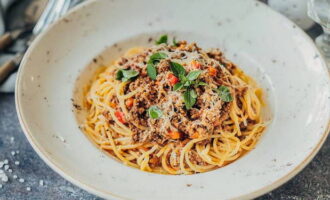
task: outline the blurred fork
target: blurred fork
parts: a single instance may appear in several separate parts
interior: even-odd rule
[[[0,66],[0,83],[4,81],[12,71],[16,69],[19,65],[22,59],[24,54],[29,46],[38,34],[39,34],[45,29],[52,23],[56,20],[62,16],[69,10],[71,2],[71,0],[49,0],[46,7],[41,16],[37,22],[34,28],[33,27],[32,35],[28,41],[25,49],[17,53],[15,57],[9,60]]]
[[[50,25],[53,22],[59,18],[63,15],[69,10],[71,2],[71,0],[49,0],[49,1],[45,9],[45,10],[36,24],[33,30],[33,35],[35,36],[37,35]]]

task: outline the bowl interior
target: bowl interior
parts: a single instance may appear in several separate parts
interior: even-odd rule
[[[16,91],[17,107],[22,126],[31,144],[39,154],[50,166],[67,179],[89,191],[106,198],[153,199],[216,199],[220,197],[224,199],[243,197],[250,198],[268,191],[282,183],[300,170],[315,154],[326,137],[326,131],[329,125],[330,105],[330,94],[329,78],[325,65],[313,44],[302,31],[289,21],[257,2],[237,0],[231,1],[222,0],[194,1],[183,0],[178,2],[173,0],[150,1],[146,0],[134,2],[98,0],[84,4],[54,25],[37,39],[28,52],[20,68]],[[149,37],[155,38],[164,33],[189,41],[195,41],[204,48],[217,47],[224,51],[226,56],[256,80],[265,91],[267,102],[267,116],[272,119],[257,147],[239,160],[223,168],[205,173],[187,176],[169,176],[142,172],[124,165],[111,159],[93,145],[80,130],[76,121],[71,99],[79,104],[79,93],[75,89],[86,82],[98,65],[117,57],[129,47],[150,45],[148,41]],[[92,62],[97,56],[97,64]],[[195,13],[206,13],[201,15]]]

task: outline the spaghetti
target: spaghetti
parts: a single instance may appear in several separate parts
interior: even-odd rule
[[[167,174],[191,174],[209,171],[226,165],[234,161],[255,147],[265,127],[264,123],[261,117],[262,102],[261,97],[262,92],[251,78],[244,74],[237,66],[225,59],[220,51],[216,50],[204,51],[195,44],[187,44],[184,40],[169,46],[166,42],[149,48],[135,48],[131,50],[96,76],[85,95],[85,103],[84,108],[88,111],[88,115],[82,127],[87,136],[102,149],[106,151],[125,164],[146,171]]]

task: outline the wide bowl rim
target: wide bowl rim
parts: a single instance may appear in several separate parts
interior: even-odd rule
[[[18,70],[15,88],[15,98],[16,110],[20,124],[25,135],[31,145],[35,151],[49,167],[61,176],[68,181],[81,188],[91,193],[103,198],[107,198],[111,197],[115,198],[128,199],[126,198],[108,191],[104,191],[96,188],[74,177],[67,172],[58,165],[57,162],[47,155],[46,151],[36,142],[34,137],[25,120],[22,113],[22,104],[21,102],[22,96],[20,95],[21,87],[22,72],[27,63],[30,56],[34,50],[36,46],[38,46],[42,38],[50,32],[57,24],[61,23],[65,17],[65,16],[60,19],[51,25],[35,39],[25,54]],[[313,159],[320,149],[326,140],[330,132],[330,117],[328,120],[327,126],[321,137],[319,141],[302,162],[284,176],[265,186],[259,189],[235,198],[233,199],[249,199],[258,197],[275,189],[282,185],[291,179],[301,171]],[[278,17],[281,17],[286,24],[296,25],[287,18],[281,14],[269,8],[268,6],[261,2],[257,2],[256,0],[251,0],[258,3]],[[74,8],[68,13],[65,15],[69,15],[85,7],[100,0],[91,0],[82,3]],[[314,43],[309,36],[305,32],[298,28],[299,34],[305,39],[311,43]],[[322,64],[325,69],[327,67],[324,60],[322,57]],[[315,50],[321,55],[316,47],[315,46]],[[329,81],[330,79],[330,73],[328,73]]]

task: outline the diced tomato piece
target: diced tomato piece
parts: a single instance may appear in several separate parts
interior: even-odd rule
[[[197,62],[199,61],[193,60],[192,59],[191,64],[194,69],[200,69],[202,65],[200,64],[202,63]]]
[[[181,135],[179,132],[175,131],[169,131],[168,133],[170,138],[173,139],[180,139]]]
[[[133,98],[130,98],[126,100],[125,103],[127,107],[131,108],[133,106],[134,100]]]
[[[168,80],[171,86],[174,86],[177,82],[178,84],[179,80],[175,75],[171,73],[171,74],[168,75]]]
[[[122,123],[126,123],[126,120],[123,112],[119,111],[115,111],[115,115],[120,122]]]
[[[199,133],[198,132],[194,132],[190,137],[191,139],[195,139],[199,138]]]
[[[209,66],[208,71],[210,76],[216,76],[217,72],[217,69],[211,66]]]
[[[112,108],[116,108],[117,107],[116,103],[110,102],[109,104]]]

